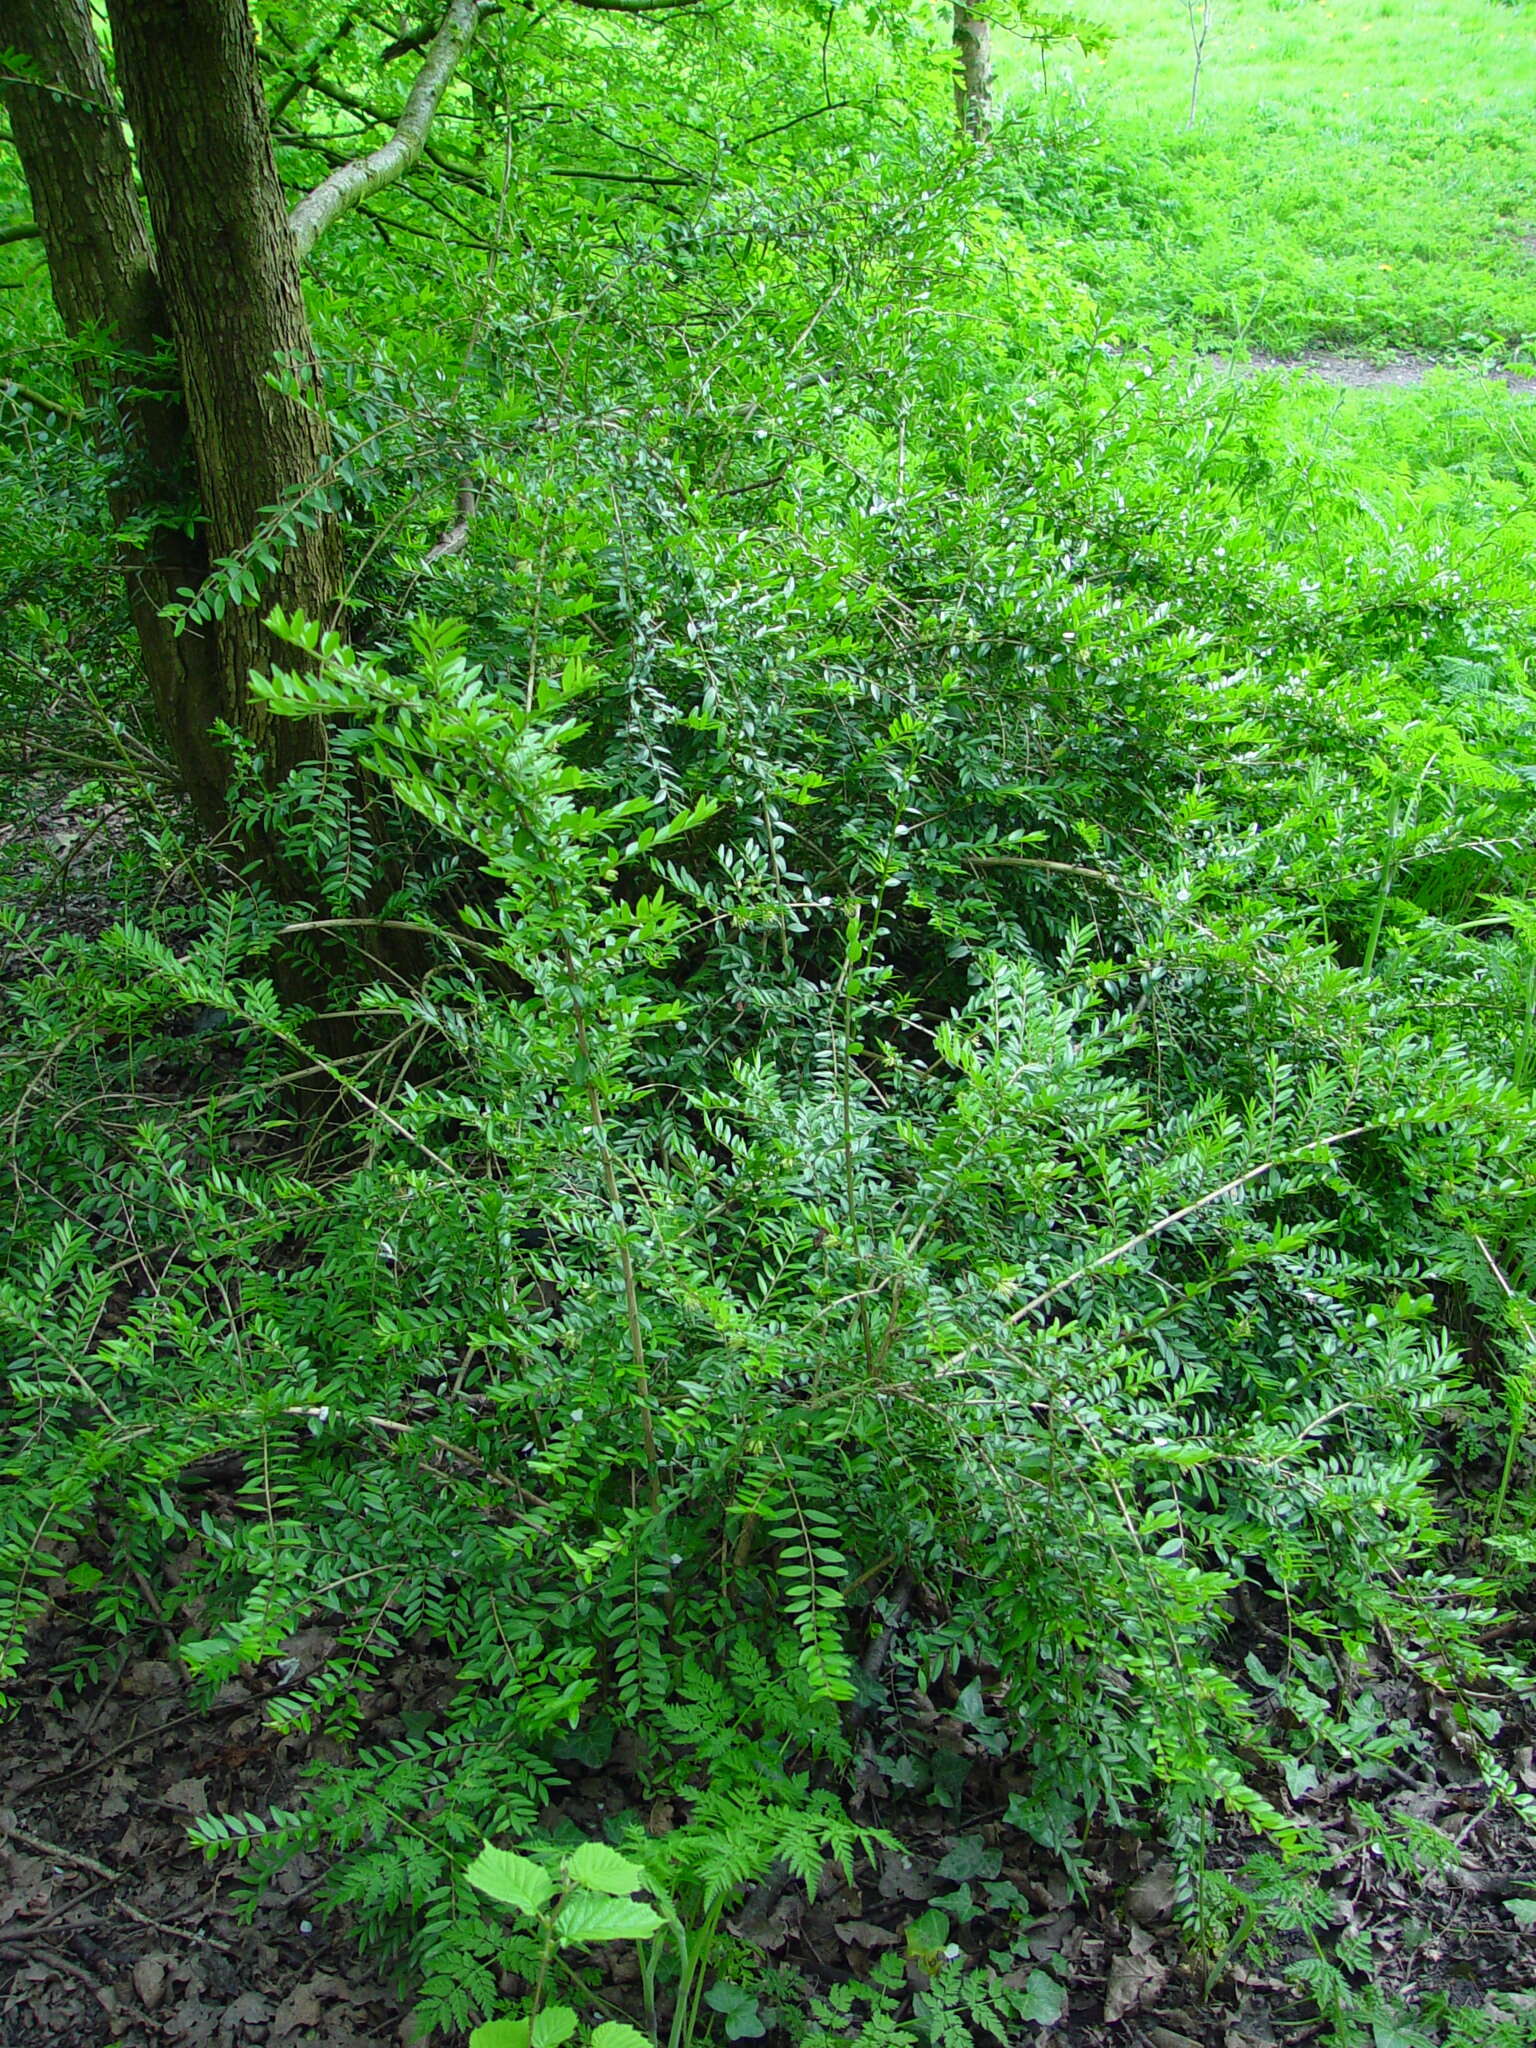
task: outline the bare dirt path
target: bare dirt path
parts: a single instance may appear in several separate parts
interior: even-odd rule
[[[1275,370],[1302,371],[1329,385],[1343,389],[1366,390],[1413,388],[1423,384],[1432,371],[1456,366],[1422,355],[1405,355],[1381,361],[1337,352],[1318,350],[1287,355],[1258,350],[1245,357],[1210,356],[1204,359],[1211,365],[1240,376]],[[1536,397],[1536,375],[1499,370],[1485,372],[1487,382],[1501,384],[1521,397]]]

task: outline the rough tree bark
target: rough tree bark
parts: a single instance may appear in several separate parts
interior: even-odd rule
[[[73,338],[107,337],[116,368],[86,369],[85,379],[115,398],[122,457],[113,485],[112,516],[135,536],[124,560],[134,623],[161,727],[201,816],[222,820],[229,766],[210,730],[220,720],[255,744],[272,784],[325,752],[323,724],[272,718],[250,688],[251,674],[287,657],[260,623],[274,605],[332,622],[343,593],[342,539],[324,489],[330,445],[298,275],[301,257],[340,214],[410,170],[480,19],[498,0],[444,0],[438,27],[400,45],[425,52],[394,134],[375,151],[337,169],[288,215],[274,161],[248,0],[106,0],[118,73],[153,234],[146,232],[122,119],[101,59],[90,0],[0,0],[0,45],[19,59],[0,68],[0,83],[64,327]],[[260,593],[177,635],[160,613],[179,593],[263,544],[278,566],[263,573]],[[574,0],[581,7],[628,13],[671,12],[700,0]],[[302,84],[313,83],[335,37],[320,40],[301,60]],[[187,517],[194,488],[202,516],[190,540],[169,513]]]
[[[108,0],[123,99],[133,130],[190,423],[210,554],[215,559],[238,555],[257,538],[272,507],[301,504],[323,479],[330,447],[286,204],[272,151],[250,17],[241,0]],[[338,522],[310,498],[303,525],[287,540],[277,539],[278,568],[264,581],[260,602],[227,608],[215,634],[226,720],[260,751],[272,781],[324,753],[324,729],[316,722],[274,718],[250,692],[249,675],[287,657],[261,622],[273,605],[328,619],[342,592],[343,560]]]
[[[32,196],[59,316],[72,338],[108,337],[115,371],[94,370],[83,351],[83,382],[116,397],[122,458],[112,489],[112,517],[139,536],[124,561],[134,625],[159,722],[199,813],[211,825],[223,821],[229,764],[210,730],[220,720],[256,746],[272,784],[325,752],[321,723],[273,719],[249,687],[251,674],[289,656],[260,623],[274,605],[331,621],[344,587],[340,532],[323,493],[330,445],[300,284],[299,257],[345,208],[409,169],[483,11],[482,0],[450,0],[394,137],[371,156],[334,174],[289,217],[273,156],[248,0],[107,0],[116,64],[153,234],[147,233],[122,120],[98,47],[90,0],[0,0],[0,46],[18,54],[3,83],[15,146]],[[258,596],[177,635],[160,612],[225,558],[239,557],[265,539],[277,560]],[[187,521],[195,498],[203,515],[191,540],[168,515]]]
[[[117,526],[138,536],[121,550],[127,595],[151,698],[194,806],[208,825],[220,821],[226,766],[208,729],[224,709],[215,636],[195,630],[178,635],[160,613],[181,589],[201,584],[208,564],[200,536],[186,531],[194,490],[187,417],[179,396],[170,327],[133,181],[132,163],[89,15],[88,0],[0,0],[0,44],[20,56],[3,90],[13,137],[30,189],[60,322],[72,340],[103,331],[115,341],[115,357],[98,368],[83,354],[79,377],[88,398],[107,402],[114,415],[110,512]]]
[[[956,55],[955,96],[957,118],[962,132],[977,141],[984,141],[990,132],[993,118],[989,20],[973,12],[966,0],[954,0],[952,39]]]

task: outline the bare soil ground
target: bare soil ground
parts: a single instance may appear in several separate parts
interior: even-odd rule
[[[65,1635],[41,1642],[0,1762],[0,2048],[150,2048],[234,2048],[247,2042],[357,2048],[397,2041],[401,2008],[309,1902],[320,1867],[301,1857],[282,1875],[248,1925],[237,1922],[230,1864],[209,1865],[185,1838],[187,1820],[208,1809],[241,1810],[291,1798],[303,1750],[266,1728],[253,1686],[232,1686],[214,1707],[189,1711],[180,1668],[148,1654],[104,1656],[100,1676],[79,1692],[55,1690],[48,1668],[87,1649]]]

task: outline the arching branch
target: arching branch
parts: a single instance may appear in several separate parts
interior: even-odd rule
[[[377,126],[390,127],[392,117],[359,96],[334,84],[316,73],[305,82],[307,90]],[[466,186],[487,197],[492,196],[492,189],[487,182],[462,165],[454,162],[426,140],[419,155],[454,182]]]
[[[491,10],[494,0],[451,0],[441,25],[428,49],[392,138],[370,153],[341,165],[292,208],[288,223],[300,258],[307,255],[323,232],[347,210],[403,176],[422,156],[429,129],[446,91],[483,15]]]

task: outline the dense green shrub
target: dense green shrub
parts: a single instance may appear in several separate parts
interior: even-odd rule
[[[1287,442],[1270,394],[1221,392],[1100,350],[1092,308],[1009,219],[1007,174],[893,126],[878,152],[844,140],[719,184],[688,222],[538,197],[536,159],[512,164],[520,213],[548,231],[480,288],[469,330],[335,363],[344,488],[372,536],[352,645],[292,618],[295,670],[264,685],[280,711],[332,714],[334,760],[291,786],[271,822],[316,881],[306,907],[198,863],[204,893],[154,900],[181,853],[162,825],[135,843],[141,902],[99,936],[44,937],[24,907],[8,912],[8,1045],[0,1076],[16,1189],[3,1214],[5,1671],[51,1600],[70,1597],[101,1631],[135,1627],[147,1581],[208,1688],[270,1659],[317,1614],[339,1639],[323,1670],[268,1702],[280,1721],[355,1736],[372,1674],[412,1644],[432,1644],[453,1676],[408,1728],[315,1769],[302,1811],[209,1818],[193,1832],[266,1870],[300,1844],[340,1850],[326,1889],[380,1950],[407,1957],[435,2022],[493,2009],[501,1944],[462,1875],[484,1836],[525,1837],[566,1770],[628,1741],[640,1779],[748,1847],[730,1882],[853,1842],[837,1797],[868,1637],[896,1619],[878,1755],[898,1781],[953,1803],[964,1774],[901,1703],[948,1677],[972,1753],[1028,1770],[1008,1817],[1074,1870],[1089,1821],[1153,1812],[1178,1853],[1186,1929],[1218,1953],[1245,1909],[1203,1866],[1208,1814],[1246,1818],[1289,1872],[1309,1869],[1304,1823],[1278,1800],[1284,1742],[1261,1707],[1295,1675],[1244,1671],[1226,1642],[1240,1600],[1269,1600],[1356,1675],[1375,1644],[1449,1696],[1500,1668],[1478,1638],[1508,1582],[1461,1557],[1437,1481],[1447,1459],[1519,1472],[1528,1402],[1530,1094],[1536,1011],[1522,618],[1509,597],[1475,603],[1422,505],[1397,530],[1345,515]],[[317,950],[356,1034],[336,1051],[283,965],[377,914],[427,940],[419,970],[356,988]],[[425,576],[421,556],[466,473],[478,499],[465,547]],[[1347,1754],[1358,1733],[1310,1690],[1305,1740]],[[1506,1483],[1497,1516],[1511,1574],[1528,1562],[1527,1511]]]

